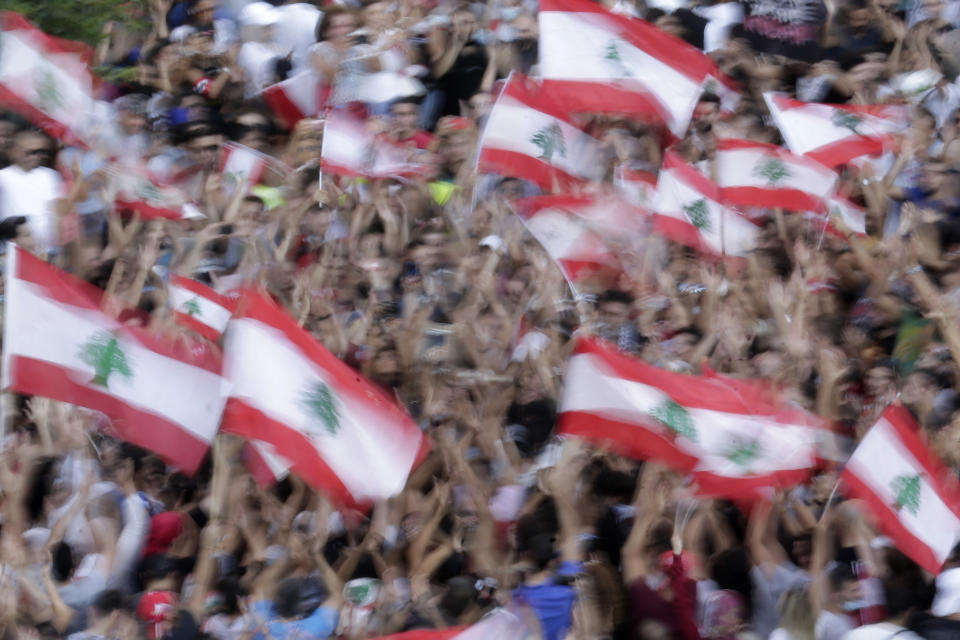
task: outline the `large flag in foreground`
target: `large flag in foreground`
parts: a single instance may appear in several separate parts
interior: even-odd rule
[[[171,345],[146,332],[124,326],[99,310],[102,291],[44,262],[18,248],[10,247],[7,255],[3,363],[3,388],[17,392],[41,396],[98,410],[110,417],[120,438],[153,451],[190,474],[198,468],[217,430],[227,395],[227,384],[220,375],[220,360],[208,350],[194,353],[180,343]]]
[[[745,140],[723,139],[717,142],[716,166],[718,183],[722,190],[723,197],[728,203],[748,207],[781,208],[800,212],[824,210],[826,199],[833,195],[838,177],[832,170],[805,156],[800,156],[776,145]]]
[[[10,12],[1,12],[0,19],[0,107],[15,111],[46,131],[50,135],[70,144],[82,143],[85,124],[94,111],[93,80],[88,65],[92,52],[86,45],[52,37],[35,28],[21,15]]]
[[[674,136],[683,137],[704,85],[719,74],[714,62],[694,47],[646,22],[612,14],[600,4],[584,0],[543,0],[538,8],[540,73],[544,81],[544,90],[569,111],[609,113],[654,118],[665,123]]]
[[[621,353],[597,339],[583,339],[577,345],[568,365],[560,411],[559,431],[610,444],[626,455],[641,459],[656,459],[684,472],[692,473],[704,493],[718,495],[754,495],[759,488],[773,486],[790,486],[807,478],[815,462],[816,448],[813,430],[808,426],[782,421],[775,415],[761,415],[768,407],[752,408],[741,394],[724,380],[672,373]]]
[[[551,190],[555,185],[562,186],[601,179],[604,169],[600,142],[577,127],[565,116],[565,111],[543,93],[533,81],[517,74],[512,74],[491,110],[480,143],[478,171],[495,173],[524,179],[535,183],[545,190]]]
[[[672,241],[695,249],[702,253],[713,256],[745,257],[755,246],[758,229],[753,223],[722,203],[720,188],[673,152],[667,151],[659,176],[652,207],[655,214],[655,229]]]
[[[246,291],[226,333],[224,373],[233,386],[222,425],[224,431],[271,444],[276,454],[291,462],[291,471],[341,504],[356,506],[394,495],[402,490],[410,472],[426,452],[426,441],[414,421],[378,389],[330,353],[281,309],[261,294]]]
[[[898,548],[929,572],[937,574],[960,537],[960,497],[948,472],[917,436],[917,425],[905,408],[895,405],[889,407],[861,441],[843,470],[842,477],[854,496],[864,500],[885,534],[893,540]]]
[[[861,156],[879,154],[894,147],[893,134],[904,130],[908,123],[906,109],[896,105],[859,105],[808,103],[799,101],[778,93],[765,93],[764,98],[769,110],[787,145],[795,153],[805,155],[829,167],[839,166]]]

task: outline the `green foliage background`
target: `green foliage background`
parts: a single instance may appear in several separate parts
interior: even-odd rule
[[[108,22],[113,21],[135,29],[147,24],[146,0],[0,0],[0,9],[20,13],[45,32],[56,37],[79,41],[95,46],[103,36],[104,27]]]

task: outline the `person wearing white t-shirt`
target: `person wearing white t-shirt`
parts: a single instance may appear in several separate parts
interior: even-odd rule
[[[886,558],[887,574],[882,583],[887,618],[880,623],[864,625],[845,634],[842,640],[924,640],[921,636],[908,628],[909,621],[929,607],[928,589],[929,585],[921,569],[899,552],[893,551]]]
[[[58,218],[63,199],[63,181],[57,172],[42,165],[49,152],[49,140],[40,132],[27,130],[15,135],[11,153],[12,165],[0,170],[0,219],[16,216],[25,216],[40,250],[48,250],[56,244],[58,235]]]

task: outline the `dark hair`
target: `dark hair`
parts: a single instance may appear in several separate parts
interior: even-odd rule
[[[832,594],[842,589],[846,583],[859,580],[848,563],[841,563],[828,572],[828,584]]]
[[[460,616],[476,599],[476,591],[473,579],[467,576],[456,576],[447,582],[445,592],[440,603],[441,610],[449,616],[455,618]]]
[[[295,577],[290,577],[283,580],[277,585],[274,596],[274,608],[278,616],[285,618],[293,618],[298,615],[301,590],[302,584],[302,579]]]
[[[599,297],[597,301],[598,306],[602,304],[610,302],[617,303],[622,303],[629,306],[633,303],[634,299],[630,293],[618,290],[611,289],[603,292]]]
[[[334,5],[325,9],[321,19],[317,24],[315,35],[318,43],[326,39],[326,33],[329,28],[330,24],[335,17],[342,15],[351,15],[356,18],[356,12],[352,9],[347,7]]]
[[[745,619],[750,619],[752,615],[752,599],[753,585],[750,573],[750,566],[744,548],[735,548],[718,553],[714,556],[710,569],[710,576],[717,584],[720,589],[726,589],[734,591],[744,597]]]
[[[64,581],[69,578],[75,566],[72,551],[70,545],[61,541],[54,545],[51,551],[52,559],[52,571],[54,578],[60,581]]]
[[[707,92],[702,94],[698,102],[707,103],[711,103],[716,104],[719,106],[721,102],[720,98],[717,94]]]
[[[176,568],[174,562],[166,555],[157,553],[146,556],[142,561],[139,570],[139,574],[141,585],[145,586],[153,581],[160,580],[175,572]]]
[[[922,571],[918,566],[899,551],[891,550],[887,555],[888,574],[882,582],[887,614],[889,618],[897,617],[907,612],[925,610],[930,606],[933,595],[931,585],[927,581]]]
[[[99,592],[93,600],[92,607],[97,616],[105,616],[117,611],[128,609],[127,603],[121,591],[114,589],[109,589]]]
[[[15,239],[19,228],[22,225],[27,224],[27,218],[24,216],[11,216],[0,221],[0,241],[9,241]]]

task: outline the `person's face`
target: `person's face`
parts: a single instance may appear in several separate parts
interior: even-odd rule
[[[902,399],[905,404],[910,405],[932,401],[932,397],[936,390],[928,384],[927,375],[919,372],[909,375],[903,386],[902,393]]]
[[[326,32],[327,39],[338,44],[344,44],[349,42],[351,33],[355,31],[357,27],[356,18],[351,14],[339,14],[332,18]]]
[[[521,181],[517,180],[506,180],[499,185],[498,190],[498,194],[505,200],[509,202],[523,197],[523,185]]]
[[[200,0],[195,6],[193,17],[194,24],[207,25],[212,23],[214,18],[214,14],[216,7],[214,0]]]
[[[684,31],[682,24],[677,18],[671,15],[663,15],[655,23],[660,30],[677,37],[683,37]]]
[[[624,324],[628,320],[629,314],[629,308],[624,302],[605,302],[598,307],[600,321],[607,325],[616,326]]]
[[[535,20],[530,16],[525,15],[517,18],[512,24],[517,39],[537,39],[537,25]]]
[[[25,171],[29,171],[40,166],[47,159],[49,151],[49,142],[42,136],[30,134],[25,134],[16,138],[13,153],[13,160],[19,167]]]
[[[719,114],[719,105],[714,102],[704,102],[697,103],[693,115],[693,121],[696,123],[711,124],[715,124]]]
[[[464,131],[457,131],[449,133],[445,136],[441,154],[448,164],[452,165],[456,165],[464,161],[467,157],[471,148],[471,137],[469,133]]]
[[[211,135],[198,137],[190,141],[189,146],[190,151],[195,163],[205,170],[212,170],[216,165],[218,160],[218,156],[222,141],[219,135]]]
[[[410,103],[398,103],[391,106],[391,110],[394,125],[398,133],[403,134],[409,134],[416,130],[418,114],[418,108],[416,104]]]
[[[124,132],[129,135],[137,134],[146,130],[148,124],[146,116],[142,114],[133,113],[128,111],[122,111],[120,114],[119,123]]]
[[[376,32],[382,31],[386,29],[390,26],[390,16],[389,5],[385,2],[374,2],[363,9],[363,19],[366,27]]]
[[[265,151],[268,146],[268,142],[269,122],[264,118],[258,114],[244,114],[239,117],[236,124],[243,129],[238,139],[240,143],[260,151]]]
[[[452,26],[454,33],[460,35],[461,37],[468,38],[473,35],[477,28],[477,20],[474,14],[469,11],[459,11],[452,16]]]
[[[874,367],[867,372],[865,379],[865,387],[867,394],[873,397],[882,397],[894,390],[894,375],[893,371],[885,367]]]

